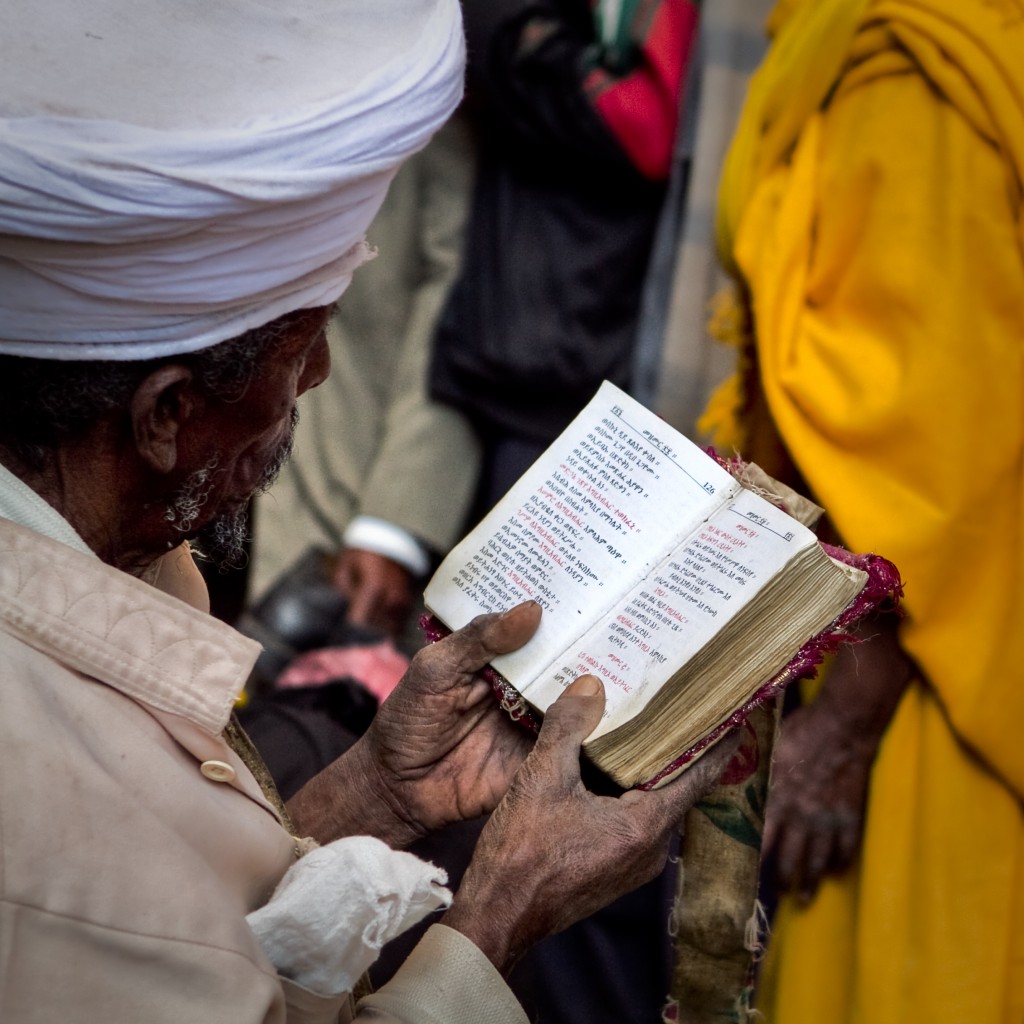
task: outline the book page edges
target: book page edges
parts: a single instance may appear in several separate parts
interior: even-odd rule
[[[749,605],[711,637],[694,656],[681,663],[628,718],[587,738],[586,751],[596,765],[626,788],[642,781],[714,728],[761,687],[784,671],[802,646],[829,629],[865,586],[868,576],[861,570],[832,559],[815,541],[817,559],[813,565],[805,561],[808,570],[803,583],[796,585],[784,575],[776,576],[758,595],[764,599],[758,606]]]
[[[874,554],[860,555],[823,543],[822,547],[834,560],[861,570],[867,574],[865,584],[843,612],[826,628],[804,644],[782,670],[755,691],[752,696],[703,737],[649,779],[636,784],[633,788],[644,790],[655,789],[672,780],[747,717],[752,710],[778,695],[789,685],[798,680],[813,677],[824,658],[845,644],[857,641],[850,630],[867,614],[887,604],[895,608],[903,595],[903,585],[897,568],[889,560]]]

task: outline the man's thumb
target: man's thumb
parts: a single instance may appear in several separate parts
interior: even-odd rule
[[[572,743],[577,748],[574,756],[578,756],[578,747],[597,726],[603,714],[605,705],[603,684],[594,675],[584,675],[573,681],[549,708],[545,715],[538,743],[546,745],[552,742],[562,745]]]

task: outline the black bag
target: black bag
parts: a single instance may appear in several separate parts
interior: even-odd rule
[[[643,282],[662,192],[630,177],[626,188],[620,176],[602,181],[575,180],[564,166],[518,164],[485,154],[481,158],[460,275],[451,292],[439,324],[430,379],[431,395],[465,411],[476,423],[546,442],[557,436],[606,378],[628,389],[631,355]]]

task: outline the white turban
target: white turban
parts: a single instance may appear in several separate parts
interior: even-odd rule
[[[427,142],[462,97],[464,50],[458,0],[29,0],[0,4],[0,352],[58,359],[138,359],[196,351],[294,310],[329,304],[338,298],[367,254],[364,235],[400,162]]]

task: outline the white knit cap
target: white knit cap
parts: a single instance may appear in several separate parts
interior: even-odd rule
[[[400,162],[425,144],[462,98],[464,49],[458,0],[21,0],[0,5],[0,352],[56,359],[140,359],[199,350],[294,310],[330,304],[342,294],[356,265],[366,259],[365,233]]]

